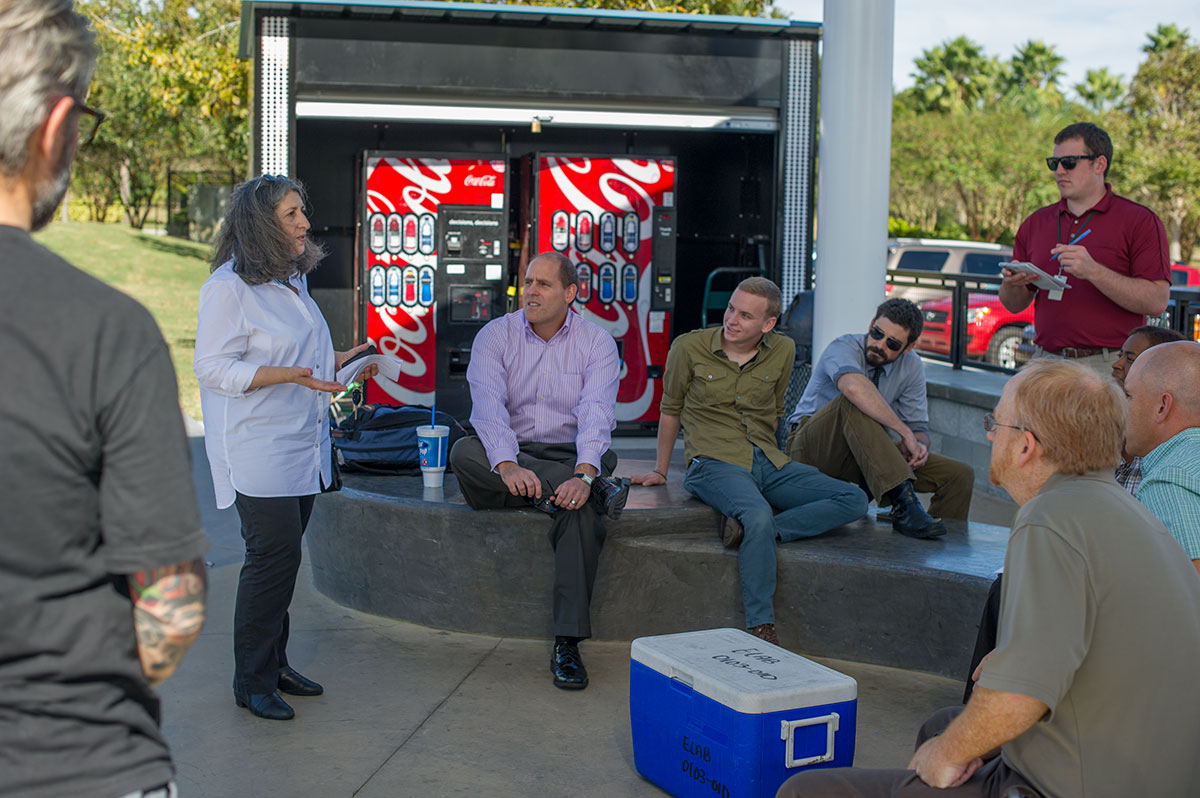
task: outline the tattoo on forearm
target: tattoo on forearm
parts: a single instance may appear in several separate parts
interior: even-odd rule
[[[134,603],[134,625],[143,672],[153,687],[161,683],[173,673],[203,626],[206,589],[206,577],[202,560],[195,561],[136,573],[128,577],[130,595]]]

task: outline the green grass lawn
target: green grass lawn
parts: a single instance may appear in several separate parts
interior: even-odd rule
[[[192,367],[194,352],[199,288],[209,274],[209,246],[161,236],[145,235],[124,225],[77,222],[58,222],[35,234],[35,238],[77,267],[136,299],[153,314],[169,346],[179,385],[180,405],[185,412],[198,420],[201,416],[198,386]]]

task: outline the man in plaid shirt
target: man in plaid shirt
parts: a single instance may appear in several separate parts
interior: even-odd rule
[[[1142,354],[1133,365],[1125,381],[1125,391],[1130,400],[1126,436],[1126,448],[1129,453],[1142,458],[1142,482],[1137,491],[1136,497],[1164,523],[1200,573],[1200,342],[1180,341],[1155,347]]]

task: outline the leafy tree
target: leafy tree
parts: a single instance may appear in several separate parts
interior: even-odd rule
[[[1107,68],[1087,70],[1083,82],[1075,84],[1073,88],[1085,108],[1095,113],[1102,113],[1112,109],[1125,93],[1126,85],[1121,76],[1110,73]]]
[[[1140,66],[1131,83],[1124,116],[1117,119],[1118,128],[1130,144],[1125,171],[1129,184],[1125,189],[1155,210],[1167,225],[1172,259],[1190,260],[1200,208],[1200,46],[1188,39],[1181,41],[1168,35],[1175,26],[1160,26],[1155,33],[1148,34],[1147,58]]]
[[[79,9],[93,20],[101,54],[89,101],[110,114],[95,143],[96,151],[82,154],[79,184],[80,193],[98,194],[102,185],[119,199],[129,225],[140,229],[161,191],[171,162],[199,156],[219,167],[243,171],[247,155],[248,65],[237,58],[238,0],[80,0]]]

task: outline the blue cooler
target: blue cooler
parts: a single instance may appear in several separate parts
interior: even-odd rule
[[[856,730],[857,684],[852,678],[736,629],[718,629],[635,639],[631,648],[630,709],[635,764],[640,775],[677,797],[772,798],[782,782],[804,768],[852,766]]]

